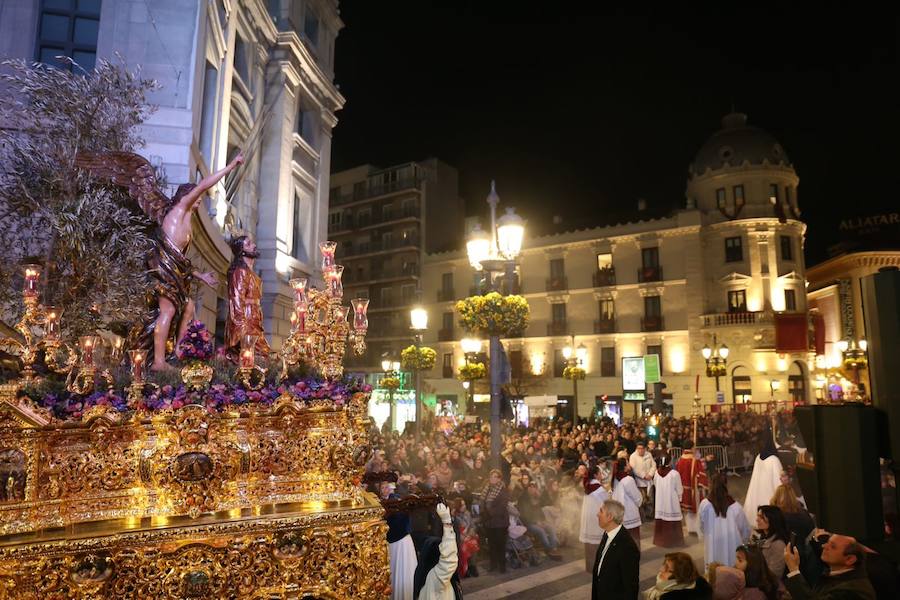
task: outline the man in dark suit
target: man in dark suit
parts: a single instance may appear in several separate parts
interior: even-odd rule
[[[621,503],[611,499],[605,501],[597,515],[600,526],[605,532],[601,540],[592,572],[593,576],[592,600],[637,600],[639,592],[639,575],[640,551],[630,534],[622,526],[625,508]]]

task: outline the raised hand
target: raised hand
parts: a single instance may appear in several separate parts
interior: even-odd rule
[[[436,512],[441,519],[442,523],[447,524],[452,524],[451,514],[449,509],[446,505],[442,503],[438,503],[435,508]]]
[[[212,272],[202,272],[194,274],[196,277],[208,285],[214,287],[218,284],[218,280],[216,274]]]

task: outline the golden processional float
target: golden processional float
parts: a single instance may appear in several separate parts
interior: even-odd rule
[[[287,599],[382,598],[390,594],[386,534],[381,503],[359,486],[367,453],[367,387],[341,381],[343,356],[348,343],[357,355],[365,351],[367,299],[354,300],[352,310],[342,305],[341,267],[334,263],[334,243],[322,243],[325,290],[309,289],[304,278],[290,281],[296,298],[292,334],[280,353],[285,376],[292,365],[304,362],[318,369],[322,378],[265,384],[265,370],[254,363],[253,339],[243,343],[234,384],[210,386],[212,368],[197,359],[183,368],[184,386],[160,388],[144,379],[145,354],[131,350],[131,382],[122,394],[110,389],[112,378],[94,363],[95,335],[81,340],[76,351],[59,342],[59,312],[39,304],[33,265],[25,278],[26,315],[17,328],[22,337],[2,341],[23,362],[22,378],[0,386],[0,599],[211,598]],[[49,373],[68,373],[69,396],[38,401],[22,392],[38,378],[33,366],[42,353]],[[196,321],[185,338],[211,343],[209,333]]]

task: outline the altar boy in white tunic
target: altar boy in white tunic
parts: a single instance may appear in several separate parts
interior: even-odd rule
[[[597,550],[604,534],[604,530],[598,524],[597,514],[609,496],[607,491],[603,486],[600,480],[600,470],[598,466],[585,467],[581,465],[578,472],[582,474],[582,481],[585,494],[582,503],[581,523],[579,539],[584,545],[585,559],[585,569],[590,574],[596,559]]]
[[[629,472],[626,460],[623,456],[616,463],[613,473],[613,490],[612,499],[624,504],[625,510],[624,519],[622,525],[628,532],[634,540],[640,551],[640,528],[641,524],[640,509],[642,498],[634,479]]]
[[[655,472],[653,480],[655,491],[655,508],[654,545],[667,548],[685,546],[682,524],[683,515],[681,509],[681,501],[683,493],[683,487],[680,474],[665,464],[666,458],[660,458],[660,463]]]

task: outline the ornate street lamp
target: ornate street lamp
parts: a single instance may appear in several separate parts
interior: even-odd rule
[[[392,432],[395,426],[395,411],[394,392],[396,388],[396,382],[398,378],[400,369],[400,362],[386,358],[381,361],[381,365],[384,375],[384,379],[391,383],[383,386],[388,390],[389,402],[389,427]]]
[[[417,353],[421,351],[422,337],[428,325],[428,313],[423,307],[413,307],[410,312],[410,318],[411,326],[414,336]],[[422,415],[421,378],[421,369],[417,368],[415,372],[415,431],[417,439],[421,439]]]
[[[496,275],[505,274],[508,294],[513,291],[516,260],[521,251],[524,235],[524,220],[515,213],[514,208],[507,208],[506,213],[498,221],[496,215],[497,207],[500,200],[493,180],[490,193],[486,200],[490,207],[491,227],[489,235],[478,227],[474,228],[467,242],[467,252],[469,261],[475,270],[485,272],[485,282],[489,289],[495,289]],[[499,335],[490,335],[491,436],[491,457],[493,466],[500,468],[501,433],[500,407],[501,395],[500,372],[501,362],[500,355],[502,351]]]
[[[729,354],[729,348],[724,344],[718,345],[716,336],[714,334],[713,339],[713,348],[707,345],[702,348],[701,353],[706,363],[706,376],[715,378],[716,386],[716,392],[720,391],[719,378],[726,375],[727,358]]]
[[[571,379],[573,383],[573,396],[574,400],[573,415],[573,419],[577,422],[578,414],[578,394],[577,383],[579,379],[584,379],[586,374],[583,367],[587,357],[587,348],[581,343],[577,348],[573,349],[572,345],[568,345],[562,349],[563,356],[566,361],[566,368],[564,371],[565,378]]]
[[[481,351],[482,341],[476,338],[463,338],[460,342],[464,355],[464,359],[467,366],[475,362],[477,358],[477,354]],[[467,397],[470,401],[474,401],[474,382],[469,380],[463,380],[463,386],[467,393]],[[472,408],[471,403],[467,409]]]
[[[837,342],[837,346],[843,357],[843,364],[845,368],[853,369],[854,375],[854,384],[857,389],[858,396],[860,383],[859,370],[867,368],[868,363],[867,354],[867,341],[864,339],[857,340],[849,339],[843,339]]]

